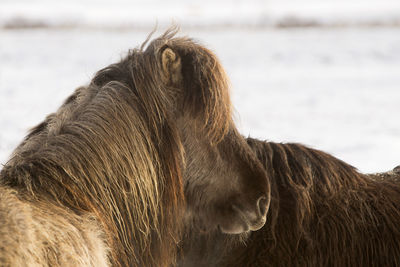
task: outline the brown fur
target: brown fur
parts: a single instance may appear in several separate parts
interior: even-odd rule
[[[241,136],[237,132],[232,121],[227,78],[217,59],[210,51],[187,38],[176,38],[173,31],[169,31],[143,48],[131,50],[125,59],[98,72],[88,86],[78,88],[55,113],[50,115],[29,133],[0,172],[0,266],[129,266],[169,266],[174,263],[182,223],[184,218],[188,221],[198,221],[193,209],[211,217],[207,212],[217,206],[212,214],[218,215],[221,210],[230,210],[232,198],[215,197],[215,192],[209,192],[208,179],[232,175],[214,165],[201,169],[192,158],[199,147],[203,149],[202,157],[218,159],[214,163],[227,165],[234,162],[234,171],[242,170],[243,174],[234,176],[243,183],[244,175],[254,177],[252,184],[245,188],[255,195],[269,199],[269,185],[257,186],[266,179],[265,172]],[[225,223],[227,229],[242,230],[236,224],[230,225],[220,218],[204,226],[207,230],[216,228]],[[205,197],[195,202],[190,192],[196,189]],[[224,197],[238,196],[242,187],[238,187]],[[202,187],[192,186],[191,179],[201,179]],[[253,199],[242,198],[242,202],[255,204]],[[227,212],[235,223],[235,212]],[[189,202],[186,209],[184,191]],[[208,193],[214,193],[214,197],[208,197]]]
[[[281,144],[248,139],[249,143],[266,169],[271,179],[272,197],[266,225],[258,231],[238,236],[230,236],[219,233],[205,234],[189,231],[182,244],[182,258],[178,266],[182,267],[197,266],[259,267],[264,266],[334,266],[338,267],[347,266],[400,266],[400,170],[396,169],[387,173],[366,175],[359,173],[356,169],[326,153],[297,144]]]

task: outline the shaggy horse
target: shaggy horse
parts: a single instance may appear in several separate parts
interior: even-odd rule
[[[348,266],[400,266],[400,167],[388,173],[365,175],[358,172],[351,166],[326,153],[297,144],[283,144],[264,142],[249,138],[248,143],[254,150],[271,178],[271,203],[266,225],[259,231],[233,236],[226,235],[217,231],[213,233],[199,233],[189,229],[182,243],[182,257],[178,265],[179,267],[200,266],[258,267],[265,266],[335,266],[339,267]]]
[[[241,233],[261,228],[265,222],[270,196],[270,189],[265,171],[244,139],[238,133],[232,120],[227,78],[222,67],[212,52],[188,38],[176,38],[173,29],[148,44],[129,52],[127,57],[97,73],[88,86],[78,88],[57,111],[32,130],[15,151],[0,173],[0,266],[168,266],[174,264],[183,223],[206,232],[218,229],[225,233]]]

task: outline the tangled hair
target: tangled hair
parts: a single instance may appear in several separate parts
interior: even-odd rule
[[[112,266],[170,266],[175,260],[176,244],[179,239],[183,213],[185,205],[182,182],[182,169],[184,165],[184,153],[176,120],[180,118],[196,121],[199,130],[205,130],[211,142],[217,143],[226,135],[231,119],[231,109],[226,76],[216,57],[210,51],[188,38],[175,38],[176,30],[172,29],[148,44],[130,51],[124,59],[99,71],[88,86],[78,88],[55,113],[48,116],[43,122],[33,129],[15,151],[0,173],[0,188],[6,192],[2,197],[8,199],[10,194],[17,197],[20,203],[36,211],[42,202],[44,206],[60,210],[54,215],[39,219],[47,222],[47,227],[37,222],[31,232],[40,233],[35,238],[44,238],[64,231],[59,229],[54,230],[57,213],[64,218],[65,230],[69,227],[79,228],[81,224],[75,224],[76,216],[83,218],[90,217],[94,228],[99,229],[95,238],[104,243],[103,252],[107,253]],[[60,262],[58,255],[64,253],[55,249],[59,243],[45,244],[45,239],[33,253],[40,265],[74,265],[73,259],[81,257],[78,252],[66,262]],[[0,265],[14,262],[10,255],[18,255],[18,249],[23,250],[24,244],[17,242],[19,247],[0,247]],[[0,239],[14,239],[9,231],[14,225],[3,223],[0,218]],[[75,243],[72,236],[61,241]]]
[[[138,83],[144,88],[152,87],[156,88],[164,83],[164,90],[138,90],[139,97],[156,100],[152,103],[143,103],[143,110],[151,114],[150,123],[155,127],[159,126],[167,107],[180,113],[189,112],[198,123],[199,129],[206,129],[212,142],[217,143],[225,136],[232,121],[231,116],[231,103],[228,89],[229,83],[225,72],[214,53],[189,38],[183,37],[179,38],[175,37],[176,29],[171,29],[148,45],[147,49],[143,50],[148,40],[138,49],[131,50],[127,58],[121,62],[110,66],[98,72],[92,82],[97,85],[103,85],[113,80],[121,80],[132,88],[139,88]],[[181,74],[169,70],[177,67],[181,65]],[[163,53],[167,48],[174,52]],[[163,55],[167,64],[163,64]],[[150,74],[153,79],[146,78]]]
[[[179,266],[234,266],[242,267],[275,266],[330,266],[334,267],[349,266],[400,266],[400,230],[398,226],[400,222],[400,168],[387,173],[366,175],[359,173],[356,169],[326,153],[297,144],[285,144],[269,142],[248,138],[248,142],[265,168],[271,179],[271,202],[266,225],[261,230],[234,237],[215,233],[211,235],[190,235],[182,244],[183,255]],[[196,260],[201,263],[195,265]]]

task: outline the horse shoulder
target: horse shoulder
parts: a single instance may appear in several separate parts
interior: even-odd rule
[[[108,253],[108,249],[104,241],[103,234],[95,219],[89,215],[79,217],[66,208],[62,208],[48,202],[32,201],[28,201],[24,199],[14,190],[2,187],[0,189],[0,266],[86,266],[93,266],[102,267],[109,266]]]

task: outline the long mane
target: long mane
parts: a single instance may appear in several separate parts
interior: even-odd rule
[[[248,142],[272,177],[271,181],[273,190],[273,200],[271,200],[271,224],[272,230],[275,226],[281,209],[290,209],[293,213],[292,222],[294,228],[300,233],[304,233],[310,229],[303,229],[310,224],[310,215],[314,213],[316,208],[314,202],[318,202],[319,197],[322,202],[324,197],[332,197],[340,193],[342,189],[359,188],[367,186],[367,181],[363,175],[358,172],[355,168],[340,160],[334,158],[330,155],[318,150],[311,149],[299,144],[282,144],[270,142],[262,142],[249,138]]]
[[[110,250],[112,264],[122,266],[169,266],[174,260],[176,243],[179,238],[182,213],[185,207],[181,174],[184,162],[184,154],[175,120],[178,113],[191,113],[193,119],[199,120],[199,127],[207,130],[211,142],[217,142],[225,135],[230,121],[230,104],[225,73],[216,58],[212,53],[188,38],[175,38],[175,31],[171,30],[150,43],[147,47],[131,50],[125,59],[98,72],[88,86],[79,88],[75,92],[56,113],[49,115],[44,122],[34,128],[24,141],[14,152],[11,159],[4,167],[0,174],[0,182],[2,186],[14,188],[23,193],[25,200],[37,199],[52,202],[65,207],[78,214],[93,213],[105,232],[105,238]],[[173,49],[182,58],[183,86],[179,88],[169,83],[161,65],[160,54],[167,47]]]
[[[364,266],[392,264],[398,265],[400,260],[392,257],[400,254],[400,247],[399,243],[400,231],[396,224],[400,221],[400,213],[398,205],[400,193],[400,185],[393,174],[389,179],[377,179],[375,175],[368,175],[360,173],[352,166],[322,151],[309,148],[299,144],[282,144],[248,139],[248,142],[271,176],[272,196],[269,221],[268,226],[262,231],[254,233],[249,245],[248,250],[254,245],[254,251],[268,251],[269,256],[264,256],[263,260],[272,266],[328,266]],[[262,241],[265,247],[256,244]]]

